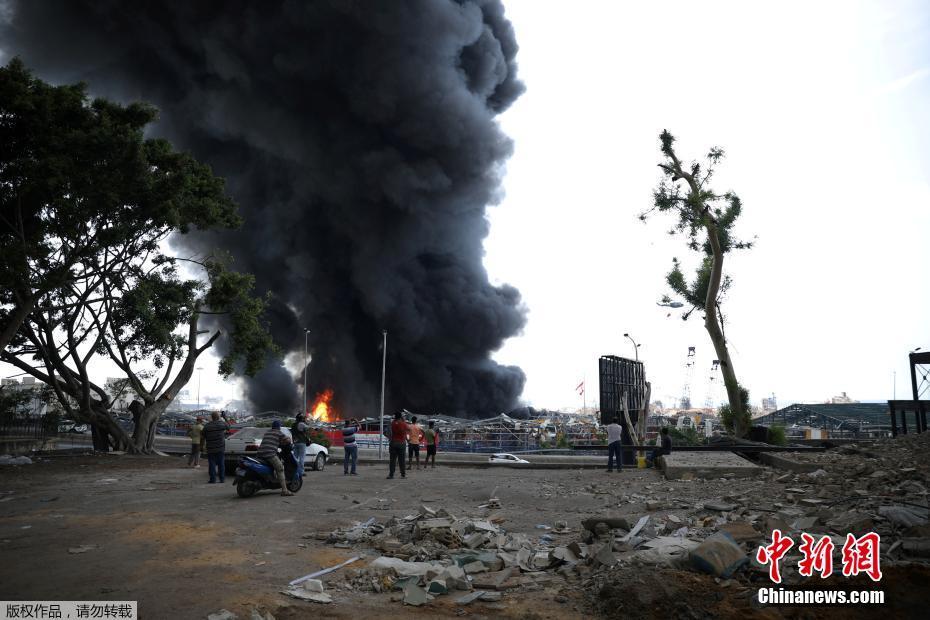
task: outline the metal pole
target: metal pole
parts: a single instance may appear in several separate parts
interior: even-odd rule
[[[383,350],[382,373],[381,392],[380,415],[380,423],[379,444],[378,457],[381,461],[384,435],[384,414],[385,392],[386,361],[387,341],[387,330],[383,330]]]
[[[308,379],[308,338],[310,331],[309,329],[305,328],[305,345],[304,368],[303,394],[304,398],[303,411],[303,415],[306,415],[307,411],[308,397],[307,399],[308,391],[307,393]]]
[[[198,411],[201,407],[201,398],[200,400],[201,393],[200,389],[201,385],[201,375],[202,367],[198,367],[198,386],[197,407]]]
[[[624,337],[630,339],[634,346],[635,359],[638,363],[638,345],[635,341],[628,333],[624,333]]]

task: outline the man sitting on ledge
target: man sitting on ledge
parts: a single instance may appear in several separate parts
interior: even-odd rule
[[[657,458],[660,456],[669,455],[672,450],[672,441],[669,435],[668,427],[661,427],[660,436],[661,443],[656,448],[652,450],[649,460],[653,463],[654,466],[657,466]]]

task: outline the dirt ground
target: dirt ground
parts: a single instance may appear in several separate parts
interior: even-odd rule
[[[441,596],[425,607],[413,608],[392,600],[392,595],[329,589],[335,603],[324,605],[294,600],[280,593],[290,580],[366,552],[372,560],[378,553],[369,549],[339,549],[303,534],[337,529],[374,517],[380,521],[416,513],[422,504],[464,516],[487,517],[487,509],[478,508],[491,496],[499,498],[503,508],[494,512],[508,531],[540,536],[538,526],[565,520],[575,529],[583,518],[599,514],[644,515],[646,498],[666,500],[670,512],[685,513],[694,501],[752,492],[757,481],[666,481],[651,469],[611,474],[598,470],[528,470],[446,467],[408,473],[407,479],[385,480],[385,466],[360,466],[358,477],[344,477],[340,466],[308,473],[303,489],[292,499],[267,491],[245,500],[237,497],[229,475],[225,485],[208,485],[205,465],[196,470],[184,468],[180,457],[85,456],[48,458],[29,466],[0,468],[0,598],[7,600],[138,600],[141,618],[203,618],[223,607],[247,619],[252,609],[270,610],[278,620],[316,616],[332,618],[434,618],[445,617],[539,619],[602,616],[649,617],[662,608],[655,599],[671,597],[692,617],[752,615],[779,617],[775,611],[753,609],[748,598],[719,587],[712,577],[684,571],[659,572],[629,566],[593,595],[582,583],[555,579],[533,592],[507,592],[500,603],[476,602],[464,607],[455,603],[456,594]],[[909,574],[900,578],[902,589],[912,588]],[[894,600],[893,576],[885,596]],[[81,553],[68,552],[83,545],[93,547]],[[799,617],[828,617],[804,612]],[[798,617],[797,609],[782,615]]]

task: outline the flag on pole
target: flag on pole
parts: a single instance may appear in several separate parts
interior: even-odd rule
[[[583,379],[576,388],[576,390],[579,395],[583,395],[585,392],[585,382]]]

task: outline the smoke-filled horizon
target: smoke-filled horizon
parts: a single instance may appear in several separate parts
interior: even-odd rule
[[[380,389],[382,329],[388,330],[387,408],[483,417],[515,407],[526,379],[519,367],[498,365],[489,355],[522,329],[526,317],[516,288],[491,286],[483,262],[483,241],[488,231],[485,209],[500,200],[500,174],[512,147],[494,120],[524,89],[515,76],[517,43],[499,0],[358,2],[95,2],[87,1],[14,2],[11,23],[0,26],[0,46],[50,82],[86,81],[94,95],[154,102],[162,111],[156,131],[215,168],[238,203],[246,225],[237,232],[174,238],[182,249],[199,253],[223,250],[234,256],[234,268],[255,274],[259,289],[272,295],[270,322],[275,341],[286,351],[303,353],[305,327],[310,329],[310,395],[332,387],[337,408],[349,416],[374,412]],[[288,411],[300,406],[300,379],[275,360],[246,384],[246,397],[258,408]]]

